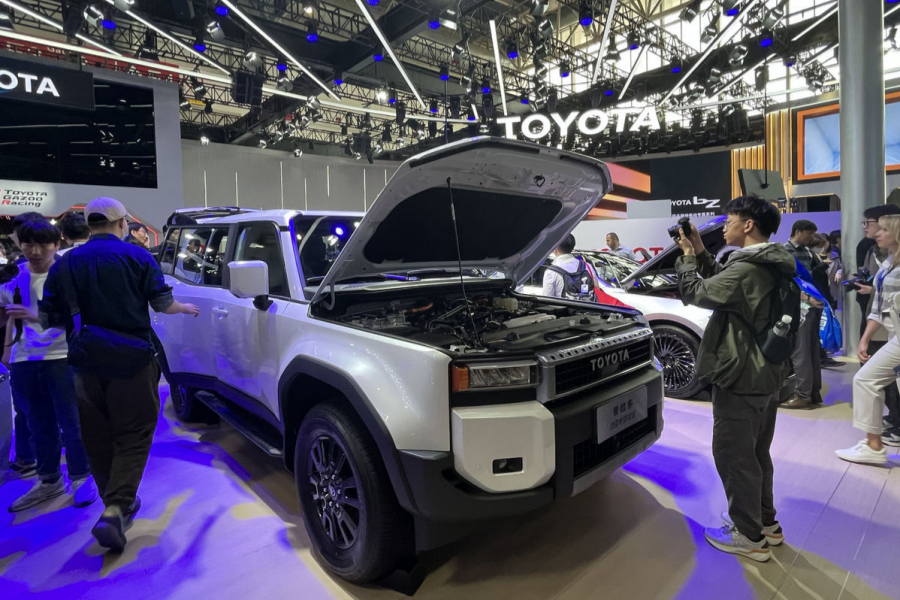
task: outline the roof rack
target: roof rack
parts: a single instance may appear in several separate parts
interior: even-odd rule
[[[199,224],[208,220],[256,211],[258,209],[235,207],[237,206],[222,206],[220,207],[207,207],[185,208],[176,210],[169,218],[166,223],[166,226],[185,225],[192,225]]]

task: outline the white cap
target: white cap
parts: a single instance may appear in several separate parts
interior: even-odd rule
[[[115,222],[127,216],[127,211],[122,203],[113,198],[105,197],[100,197],[91,201],[85,208],[84,213],[87,221],[93,213],[103,215],[108,222]]]
[[[788,325],[792,323],[792,317],[789,315],[784,315],[781,319],[782,322]]]

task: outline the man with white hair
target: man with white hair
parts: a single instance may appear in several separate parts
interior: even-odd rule
[[[66,327],[69,341],[69,363],[74,369],[83,440],[97,485],[106,508],[92,531],[101,546],[117,551],[123,550],[126,544],[125,531],[129,528],[141,504],[137,492],[148,457],[160,409],[158,386],[160,374],[148,308],[160,313],[198,316],[198,307],[175,300],[154,258],[144,249],[122,241],[128,230],[125,207],[113,198],[98,198],[86,205],[85,216],[92,233],[88,242],[73,249],[53,265],[47,279],[43,298],[39,306],[43,327]]]

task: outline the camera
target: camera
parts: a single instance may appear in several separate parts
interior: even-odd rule
[[[668,233],[673,240],[678,241],[680,237],[679,229],[683,230],[686,236],[690,236],[692,231],[689,217],[683,217],[678,220],[678,224],[667,229]]]
[[[860,268],[857,273],[853,274],[853,278],[842,282],[844,286],[853,287],[857,284],[864,285],[871,285],[873,280],[871,273],[867,268]]]

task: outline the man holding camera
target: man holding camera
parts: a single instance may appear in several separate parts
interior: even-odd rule
[[[778,405],[778,393],[788,372],[788,363],[771,363],[763,353],[759,340],[761,334],[772,329],[772,303],[783,298],[778,293],[782,286],[790,286],[796,273],[795,261],[782,245],[768,242],[780,224],[780,213],[774,205],[758,198],[740,197],[727,204],[724,237],[729,246],[739,246],[722,266],[705,248],[695,227],[683,224],[677,242],[685,254],[675,264],[683,302],[714,311],[701,342],[698,360],[699,377],[713,386],[713,456],[728,499],[729,509],[723,516],[724,526],[706,528],[706,540],[717,549],[763,562],[771,557],[770,545],[780,545],[785,538],[777,520],[773,497],[773,466],[769,450],[773,437]],[[799,314],[799,299],[794,295],[792,306],[774,308],[787,314]],[[782,338],[785,345],[784,356],[789,356],[788,338]]]

